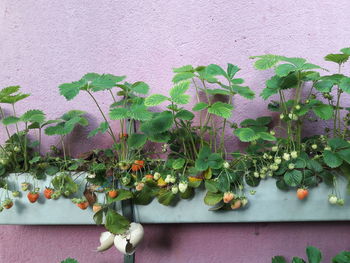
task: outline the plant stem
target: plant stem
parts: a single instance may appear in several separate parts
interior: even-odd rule
[[[88,93],[91,97],[95,103],[99,110],[102,116],[106,123],[108,123],[109,128],[110,132],[110,134],[115,144],[117,144],[117,141],[112,129],[107,119],[100,106],[95,98],[89,90],[87,90]]]
[[[1,118],[4,119],[5,117],[5,115],[3,110],[0,105],[0,110]],[[5,126],[5,129],[7,133],[9,140],[11,137],[7,126]]]

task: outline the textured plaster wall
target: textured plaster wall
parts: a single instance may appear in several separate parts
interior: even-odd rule
[[[171,86],[172,68],[186,64],[198,65],[212,63],[224,65],[228,62],[239,65],[242,69],[240,76],[246,79],[247,84],[259,93],[270,72],[258,72],[253,69],[249,56],[267,53],[275,53],[293,56],[304,56],[312,62],[334,70],[331,64],[323,61],[323,55],[349,45],[350,27],[350,2],[346,0],[292,0],[277,1],[273,0],[201,1],[187,0],[153,1],[85,1],[1,0],[0,8],[0,87],[19,84],[28,92],[34,94],[17,109],[20,113],[29,108],[45,109],[48,118],[54,118],[71,108],[85,110],[90,113],[91,125],[86,129],[78,130],[70,137],[72,152],[76,153],[96,147],[107,147],[110,143],[108,138],[92,139],[82,145],[88,131],[100,121],[94,106],[88,98],[82,95],[72,102],[67,102],[58,93],[57,86],[61,83],[76,80],[87,72],[126,74],[130,81],[143,80],[150,84],[152,91],[166,93]],[[291,223],[293,224],[147,225],[145,241],[137,254],[137,262],[269,262],[271,257],[276,254],[293,255],[304,255],[304,246],[311,244],[322,248],[327,259],[342,249],[350,249],[350,225],[346,223]],[[83,263],[103,263],[122,262],[121,256],[112,250],[101,255],[93,252],[101,229],[94,226],[0,226],[0,263],[27,262],[32,263],[57,262],[67,256],[75,257]],[[239,121],[247,117],[256,117],[266,113],[266,104],[259,98],[252,102],[240,98],[235,101],[236,109],[234,119]],[[106,110],[110,101],[102,94],[99,98]],[[47,140],[46,148],[57,139]],[[0,140],[4,140],[4,134],[0,133]]]

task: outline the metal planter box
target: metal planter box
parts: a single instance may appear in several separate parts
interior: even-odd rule
[[[310,190],[310,194],[306,200],[301,201],[296,198],[295,191],[284,192],[276,188],[274,179],[263,180],[257,188],[247,188],[248,192],[250,189],[257,190],[255,195],[248,195],[249,203],[247,207],[243,209],[232,211],[207,211],[210,207],[204,204],[203,200],[205,193],[204,189],[197,189],[194,198],[190,200],[182,200],[178,202],[176,206],[164,206],[160,204],[155,200],[150,204],[146,206],[135,205],[134,210],[135,221],[143,223],[198,223],[253,222],[320,221],[339,221],[350,220],[350,197],[346,193],[346,179],[342,180],[338,182],[339,191],[345,199],[345,204],[343,208],[336,205],[330,205],[328,202],[328,196],[331,192],[330,188],[324,184]],[[0,224],[37,225],[83,225],[94,224],[93,217],[93,212],[91,208],[84,210],[79,209],[67,198],[61,198],[57,200],[48,200],[41,194],[38,202],[31,204],[23,193],[20,198],[13,198],[14,202],[14,206],[8,210],[5,209],[0,215]],[[25,180],[25,175],[19,175],[16,181],[16,175],[13,174],[8,177],[8,183],[17,185]],[[43,181],[38,181],[41,190],[50,183],[50,177]],[[99,194],[98,199],[103,200],[103,194]],[[84,190],[81,186],[80,193]],[[117,212],[121,212],[120,206]]]

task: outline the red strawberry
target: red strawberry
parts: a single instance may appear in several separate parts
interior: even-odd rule
[[[38,199],[39,197],[39,193],[37,192],[29,192],[27,195],[28,199],[31,203],[35,203]]]

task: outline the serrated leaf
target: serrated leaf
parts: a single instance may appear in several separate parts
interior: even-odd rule
[[[185,164],[185,159],[181,158],[174,160],[174,162],[172,164],[172,168],[176,170],[183,168],[183,167]]]
[[[94,92],[102,91],[105,90],[109,90],[116,86],[116,82],[117,83],[125,79],[127,77],[125,76],[115,76],[111,74],[103,74],[98,77],[92,80],[89,84],[89,88]]]
[[[174,200],[175,200],[176,196],[176,195],[173,194],[172,191],[166,190],[167,189],[162,189],[159,191],[158,198],[159,203],[163,204],[163,205],[167,206],[171,205]]]
[[[225,71],[219,66],[215,64],[211,64],[206,67],[206,69],[207,73],[214,76],[220,75],[226,77],[224,78],[228,78],[228,77]]]
[[[308,258],[309,263],[320,263],[322,259],[322,255],[320,251],[316,247],[310,246],[309,245],[306,249],[306,253]]]
[[[275,136],[271,135],[270,133],[264,132],[259,132],[258,135],[261,139],[268,141],[275,141],[277,140]]]
[[[193,119],[196,116],[193,113],[187,110],[181,110],[175,115],[175,119],[176,118],[189,121]]]
[[[178,97],[176,96],[184,94],[189,88],[190,84],[190,82],[189,81],[183,81],[177,84],[173,87],[171,88],[169,93],[171,98]]]
[[[174,102],[176,104],[185,105],[183,104],[188,104],[190,101],[190,97],[191,99],[190,95],[185,94],[181,94],[171,98],[172,102]]]
[[[7,117],[2,120],[2,124],[6,126],[13,124],[15,124],[19,122],[20,120],[20,118],[13,116],[9,116]]]
[[[350,149],[344,149],[346,150],[342,150],[338,152],[338,155],[345,161],[350,164]]]
[[[346,48],[344,48],[340,50],[341,52],[345,54],[350,56],[350,47]]]
[[[276,256],[272,258],[272,263],[287,263],[287,262],[283,256]]]
[[[258,59],[254,64],[255,68],[259,70],[265,70],[270,68],[277,64],[283,57],[276,55],[269,54],[265,55],[259,56],[254,56],[250,58],[258,58]]]
[[[218,191],[217,184],[217,182],[210,180],[205,180],[205,187],[207,190],[207,191],[215,193]]]
[[[163,112],[158,114],[152,119],[147,122],[143,123],[141,126],[141,131],[145,133],[145,134],[149,136],[151,135],[163,133],[171,128],[173,124],[173,116],[171,112],[169,111],[165,111]]]
[[[80,80],[75,82],[69,83],[65,83],[60,85],[59,88],[60,94],[64,96],[67,100],[71,100],[76,97],[79,93],[82,87],[84,87],[86,83],[84,80]]]
[[[248,99],[254,99],[255,95],[255,93],[247,86],[232,85],[231,90],[232,88],[232,91]]]
[[[333,107],[330,105],[322,104],[321,104],[314,106],[312,109],[315,114],[320,118],[324,120],[328,120],[332,118],[333,116]]]
[[[303,177],[302,172],[298,170],[294,170],[290,171],[287,171],[284,175],[284,180],[286,184],[292,187],[296,187],[300,185],[302,181]]]
[[[130,199],[133,197],[133,193],[130,191],[123,189],[117,189],[118,195],[114,198],[109,197],[108,194],[106,195],[107,199],[107,204],[110,204],[114,202]]]
[[[30,94],[27,94],[19,93],[15,95],[13,95],[5,96],[1,98],[0,96],[0,103],[10,104],[14,104],[30,96]]]
[[[193,72],[194,70],[193,66],[191,65],[187,65],[177,68],[173,68],[173,72],[176,73],[189,72]]]
[[[340,82],[339,88],[345,92],[350,94],[350,78],[348,77],[344,77],[346,78],[343,78]]]
[[[177,83],[182,81],[191,79],[196,76],[195,75],[195,74],[191,72],[180,72],[182,73],[177,73],[173,78],[173,80],[172,78],[173,83]]]
[[[342,64],[344,63],[348,60],[349,56],[350,55],[342,54],[329,54],[323,58],[327,61],[333,62],[338,64]]]
[[[318,81],[314,86],[316,89],[317,90],[321,92],[331,92],[333,85],[334,85],[333,81],[329,80],[320,80],[322,81]]]
[[[147,141],[147,136],[144,134],[140,134],[134,133],[130,135],[127,141],[128,146],[133,149],[137,149],[143,147],[144,145]]]
[[[124,108],[114,108],[110,110],[109,115],[112,120],[117,120],[124,119],[128,117],[128,109]]]
[[[129,109],[127,113],[127,116],[132,119],[140,121],[146,121],[151,119],[153,114],[151,113],[153,112],[148,111],[147,107],[143,104],[133,104]]]
[[[44,122],[45,118],[45,115],[43,111],[39,110],[29,110],[20,117],[20,118],[23,122],[40,123]]]
[[[145,99],[145,105],[148,107],[156,106],[162,103],[167,100],[168,100],[168,97],[165,96],[160,94],[154,94],[150,96]]]
[[[8,86],[10,87],[6,87],[0,90],[0,101],[2,97],[5,97],[17,92],[20,90],[20,86]]]
[[[342,158],[336,153],[326,150],[323,153],[323,158],[325,163],[331,168],[336,168],[340,166],[343,162]]]
[[[233,106],[230,104],[225,103],[218,101],[213,104],[208,108],[208,112],[210,113],[226,119],[230,118],[232,115]]]
[[[128,230],[130,226],[130,222],[124,217],[119,214],[113,210],[112,209],[108,209],[106,216],[106,222],[105,226],[108,231],[114,234],[123,234]]]
[[[240,69],[239,67],[230,63],[228,63],[227,70],[228,77],[232,80],[232,79],[235,75]],[[234,83],[237,84],[243,84],[241,83]]]
[[[132,84],[131,89],[135,92],[137,93],[146,95],[148,93],[149,89],[149,85],[144,82],[138,81],[140,82],[134,82],[136,83]]]
[[[235,129],[234,134],[243,142],[250,142],[259,139],[259,135],[257,135],[253,129],[249,128],[237,128],[239,129]]]
[[[194,111],[200,111],[205,109],[209,106],[208,104],[203,102],[200,102],[196,104],[195,105],[192,109]]]
[[[213,206],[219,203],[223,198],[223,194],[219,193],[215,193],[211,192],[208,191],[205,196],[204,199],[205,204],[210,205],[208,206]]]
[[[216,94],[225,95],[230,95],[230,92],[226,90],[220,89],[206,89],[205,92],[211,95],[218,95]]]
[[[297,69],[294,65],[288,64],[282,64],[278,66],[277,66],[275,70],[276,75],[280,77],[284,77],[286,76]]]

